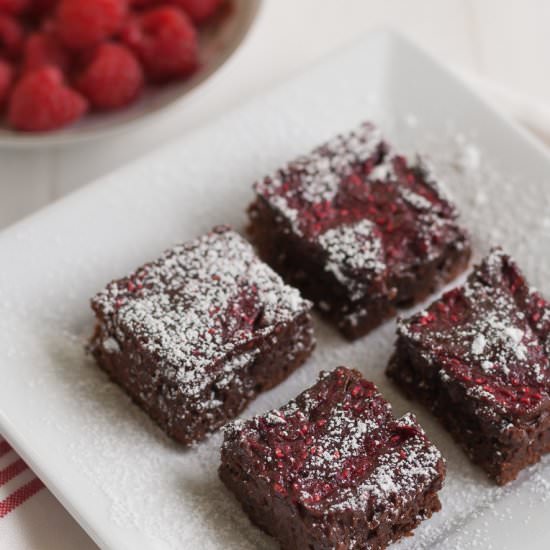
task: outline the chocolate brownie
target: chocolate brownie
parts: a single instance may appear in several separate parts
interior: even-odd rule
[[[127,277],[112,282],[92,299],[92,307],[98,320],[91,349],[98,362],[169,435],[185,445],[198,441],[239,414],[257,394],[278,384],[307,359],[315,345],[310,315],[311,303],[301,298],[297,290],[284,284],[280,277],[256,257],[250,245],[228,227],[219,227],[204,236],[166,251],[159,259],[143,266]]]
[[[259,249],[260,256],[315,303],[318,309],[350,339],[363,335],[396,314],[396,308],[411,305],[425,298],[442,284],[450,281],[467,266],[470,255],[469,238],[457,223],[457,210],[444,195],[432,168],[419,158],[411,162],[393,151],[373,125],[366,123],[347,135],[339,136],[305,156],[298,158],[255,184],[256,199],[249,208],[251,237]]]
[[[388,368],[388,374],[411,396],[426,404],[443,423],[475,463],[479,464],[498,484],[504,484],[515,478],[521,469],[539,460],[542,454],[550,451],[550,305],[527,282],[515,263],[501,249],[495,249],[475,269],[464,286],[446,293],[426,310],[410,318],[399,322],[396,350]]]
[[[372,383],[364,379],[358,371],[340,367],[329,373],[322,373],[317,383],[283,407],[247,421],[235,421],[226,427],[221,456],[220,477],[239,500],[252,521],[277,539],[284,550],[379,549],[410,533],[421,521],[440,509],[438,496],[445,474],[445,464],[439,452],[427,438],[411,413],[396,420],[389,405]]]

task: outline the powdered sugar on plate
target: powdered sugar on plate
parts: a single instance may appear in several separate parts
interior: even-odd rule
[[[83,350],[92,328],[91,315],[86,316],[88,292],[80,295],[77,308],[69,307],[81,321],[74,322],[64,316],[66,304],[46,313],[52,318],[49,325],[31,323],[28,315],[18,324],[2,322],[5,338],[10,339],[12,361],[41,365],[40,373],[33,370],[27,379],[28,388],[46,388],[56,396],[42,412],[46,425],[69,443],[65,456],[93,484],[100,488],[110,506],[110,516],[116,525],[133,529],[166,548],[192,547],[198,545],[205,549],[276,549],[274,542],[251,525],[232,496],[217,479],[221,438],[219,433],[189,451],[183,451],[165,437],[151,422],[85,355]],[[319,371],[343,364],[361,369],[366,376],[374,381],[399,412],[414,410],[420,421],[448,461],[448,476],[441,495],[443,510],[421,525],[414,537],[399,544],[399,548],[434,548],[463,524],[474,511],[489,506],[513,490],[493,487],[423,409],[403,398],[385,378],[383,371],[392,349],[395,327],[391,321],[366,338],[352,344],[345,342],[320,320],[316,322],[318,348],[309,362],[280,386],[257,399],[245,413],[245,417],[279,406],[310,385]],[[446,141],[447,149],[431,160],[445,175],[454,198],[461,202],[466,224],[477,239],[479,253],[494,240],[487,237],[487,229],[498,232],[498,242],[510,242],[508,224],[495,207],[488,222],[485,214],[469,209],[482,182],[486,193],[506,195],[508,180],[484,166],[466,184],[454,161],[458,153],[450,133]],[[69,409],[78,406],[79,416],[60,419],[58,413],[60,404]],[[245,185],[232,202],[236,211],[244,206],[248,194]],[[550,499],[544,485],[535,484],[533,499]],[[532,276],[544,289],[543,267],[541,263]],[[542,464],[521,477],[537,475],[545,479],[545,470]],[[479,532],[478,541],[488,541],[488,536]],[[2,299],[10,305],[14,299],[3,294]],[[73,275],[67,271],[61,280],[66,282]],[[94,442],[93,449],[101,449],[100,454],[90,448],[90,437]],[[483,343],[479,338],[473,345],[480,349]],[[513,234],[521,233],[517,225]]]
[[[88,299],[108,281],[127,273],[172,245],[192,238],[223,222],[242,230],[252,182],[363,120],[373,119],[399,150],[428,154],[462,214],[462,222],[472,234],[476,260],[494,244],[502,244],[544,295],[550,296],[549,225],[550,193],[548,160],[460,89],[458,84],[401,45],[386,53],[382,42],[367,42],[344,53],[278,91],[127,168],[0,235],[0,253],[4,263],[0,275],[0,356],[5,372],[0,389],[0,420],[5,433],[100,543],[113,548],[189,548],[237,550],[276,549],[275,544],[252,525],[217,478],[220,434],[186,452],[176,446],[87,358],[83,350],[94,327]],[[342,364],[357,368],[377,385],[399,416],[411,409],[448,461],[448,477],[441,495],[443,508],[397,547],[403,549],[489,548],[492,540],[499,539],[498,550],[514,544],[514,531],[524,535],[532,530],[511,523],[512,514],[534,525],[550,512],[545,481],[550,478],[549,461],[528,470],[507,489],[493,487],[423,409],[404,399],[383,374],[395,337],[395,322],[389,322],[365,338],[349,345],[322,321],[316,321],[318,347],[311,360],[277,388],[258,398],[243,415],[247,416],[278,407],[312,384],[319,371]],[[502,519],[494,521],[489,509]]]

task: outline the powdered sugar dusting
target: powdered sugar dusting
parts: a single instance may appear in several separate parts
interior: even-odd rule
[[[258,182],[255,187],[258,193],[271,197],[277,197],[276,204],[284,215],[290,219],[296,218],[295,210],[287,200],[278,193],[292,175],[299,174],[301,181],[300,198],[309,204],[315,204],[320,202],[333,200],[339,190],[342,180],[351,173],[353,166],[367,161],[375,154],[382,141],[380,130],[368,123],[346,136],[337,136],[322,146],[317,148],[307,155],[299,157],[273,174]],[[392,173],[391,167],[381,168],[379,175]],[[293,227],[297,234],[301,234],[300,226],[294,223]]]
[[[550,305],[528,285],[514,262],[500,249],[494,249],[468,279],[464,286],[445,295],[428,309],[399,324],[399,335],[418,343],[425,359],[438,368],[442,365],[452,381],[465,385],[469,396],[490,404],[502,412],[518,414],[526,408],[536,407],[547,393],[550,382],[550,358],[545,347],[550,329],[550,323],[541,322],[550,310]]]
[[[475,355],[481,355],[485,348],[487,341],[485,335],[480,333],[476,335],[472,343],[471,349],[471,353]],[[491,362],[486,361],[490,366]]]
[[[230,424],[226,429],[224,445],[224,460],[238,460],[239,455],[247,458],[240,465],[250,478],[266,480],[276,493],[297,502],[307,510],[314,510],[314,514],[337,515],[329,521],[337,521],[338,514],[363,513],[376,522],[379,514],[386,513],[393,508],[397,498],[404,508],[439,479],[443,467],[441,454],[428,440],[414,417],[408,414],[396,420],[393,416],[390,406],[371,383],[361,378],[358,373],[341,367],[330,373],[323,373],[317,384],[281,408],[256,417],[249,421]]]
[[[416,154],[410,159],[398,154],[383,140],[380,130],[371,123],[364,123],[354,130],[339,136],[292,162],[254,185],[257,197],[250,210],[253,223],[261,223],[258,217],[268,205],[269,215],[274,217],[278,231],[291,232],[308,245],[309,253],[330,272],[345,291],[347,302],[357,303],[341,314],[352,324],[362,314],[357,310],[366,307],[360,301],[368,295],[390,295],[399,300],[395,289],[385,284],[389,277],[401,278],[408,269],[415,269],[418,263],[436,260],[451,250],[465,250],[469,241],[456,222],[457,212],[444,191],[444,186],[431,163]]]
[[[440,452],[435,446],[422,444],[415,438],[410,438],[401,447],[402,453],[392,452],[380,456],[378,462],[371,475],[356,487],[345,489],[340,497],[341,500],[330,508],[331,511],[347,511],[351,509],[364,510],[371,506],[374,498],[376,508],[397,499],[405,506],[412,501],[418,492],[429,487],[438,476],[438,466],[442,459]],[[398,425],[413,426],[418,427],[416,420],[408,414],[397,421]]]
[[[220,228],[194,241],[170,249],[157,261],[144,266],[128,277],[111,283],[93,299],[93,306],[107,326],[108,337],[103,343],[104,350],[116,354],[125,340],[138,341],[143,348],[164,365],[163,377],[172,378],[178,385],[184,395],[200,395],[203,390],[221,375],[220,383],[227,385],[233,380],[234,373],[253,361],[253,352],[231,356],[255,337],[271,333],[276,325],[290,321],[310,307],[309,303],[301,298],[297,290],[284,284],[278,275],[256,257],[250,245],[235,233],[225,228]],[[212,368],[219,363],[221,368]]]
[[[327,255],[325,270],[332,272],[338,281],[350,289],[352,299],[356,299],[364,295],[369,283],[368,279],[356,277],[358,272],[369,272],[372,278],[378,276],[384,272],[386,268],[382,241],[373,223],[368,220],[362,220],[352,225],[339,226],[320,235],[319,243]]]

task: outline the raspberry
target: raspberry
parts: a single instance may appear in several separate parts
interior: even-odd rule
[[[11,15],[18,15],[25,11],[30,5],[30,0],[0,0],[0,12]]]
[[[70,57],[68,53],[62,46],[54,35],[44,32],[40,32],[30,35],[25,44],[23,55],[23,71],[26,72],[40,68],[48,65],[57,67],[65,73],[68,71],[70,63]]]
[[[162,0],[130,0],[130,7],[135,9],[150,8],[158,6]],[[162,2],[165,4],[168,2]]]
[[[19,55],[23,46],[24,36],[23,29],[16,19],[6,15],[0,14],[0,57],[4,57],[10,59],[16,59]]]
[[[149,78],[155,81],[163,81],[175,78],[185,77],[195,70],[198,64],[198,46],[196,32],[189,18],[178,9],[170,7],[164,7],[151,10],[139,15],[129,22],[122,35],[123,40],[135,51],[141,60]]]
[[[126,105],[135,99],[143,87],[143,73],[140,65],[131,51],[126,46],[109,43],[105,43],[98,47],[89,65],[78,79],[76,84],[78,88],[88,99],[95,108],[102,109],[112,109]]]
[[[224,0],[131,0],[131,6],[138,9],[147,8],[162,5],[170,5],[175,6],[185,11],[188,16],[196,23],[201,23],[208,19],[217,11]]]
[[[46,67],[29,73],[22,78],[14,87],[9,104],[8,113],[9,123],[16,129],[26,131],[44,131],[59,128],[81,117],[87,109],[87,102],[81,95],[65,85],[63,81],[63,76],[59,69],[51,67]]]
[[[0,108],[4,105],[7,99],[10,92],[13,81],[14,73],[12,66],[7,62],[0,59]]]
[[[127,10],[126,0],[61,0],[56,13],[56,25],[58,34],[67,47],[75,49],[84,49],[93,47],[112,36],[119,31],[126,16]]]
[[[57,4],[58,0],[32,0],[30,7],[30,11],[31,15],[36,16],[42,16],[51,14],[54,10]]]

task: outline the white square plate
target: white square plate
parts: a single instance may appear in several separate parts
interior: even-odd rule
[[[550,296],[550,159],[536,142],[495,112],[434,61],[400,38],[383,31],[328,59],[300,77],[209,126],[89,186],[4,232],[0,237],[0,305],[0,359],[3,372],[0,388],[0,430],[100,546],[114,549],[223,548],[228,550],[275,549],[273,541],[253,527],[217,478],[220,433],[187,452],[168,440],[86,356],[83,347],[94,326],[87,299],[109,280],[158,255],[165,248],[224,222],[242,230],[253,181],[287,160],[365,119],[375,120],[400,147],[429,153],[462,210],[464,224],[472,231],[477,258],[496,242],[513,254],[533,282]],[[506,489],[496,488],[476,469],[431,417],[414,403],[406,402],[385,378],[383,370],[393,347],[394,321],[351,345],[330,328],[317,320],[318,348],[310,361],[283,384],[255,401],[245,416],[280,405],[312,383],[318,371],[344,364],[358,368],[380,386],[399,413],[412,408],[448,460],[448,479],[441,495],[444,508],[398,548],[548,548],[547,519],[550,515],[550,460],[531,468]]]

